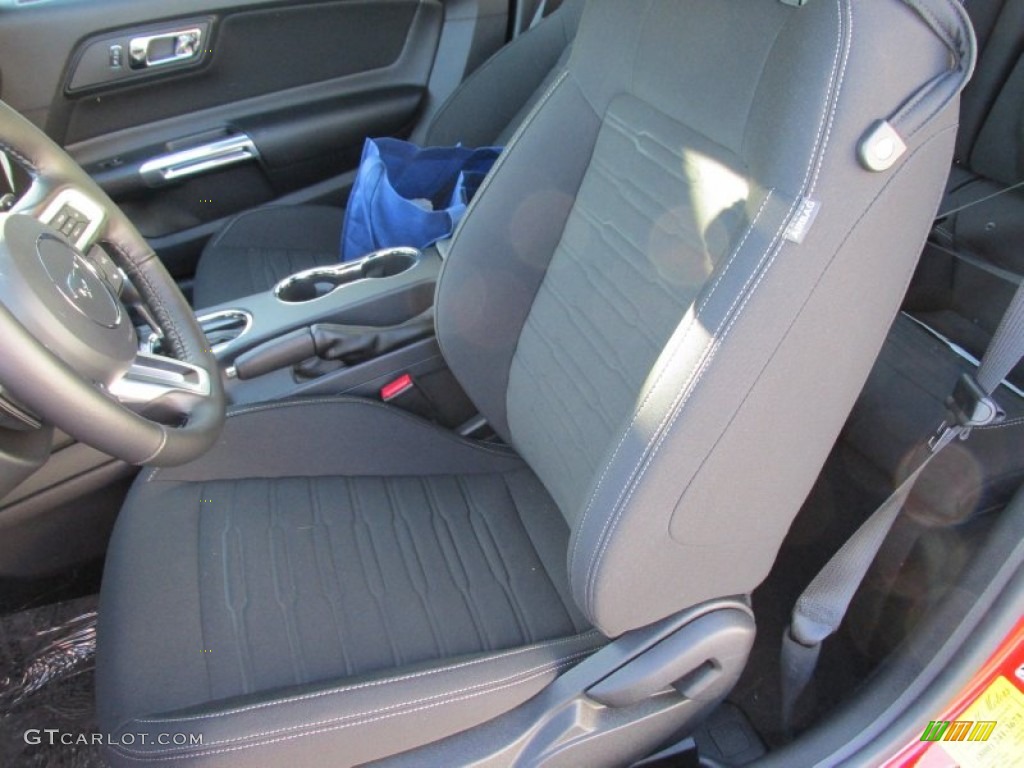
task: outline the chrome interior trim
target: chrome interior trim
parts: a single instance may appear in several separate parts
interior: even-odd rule
[[[168,357],[139,352],[128,371],[110,385],[107,390],[122,403],[133,405],[146,405],[168,394],[182,393],[203,397],[209,396],[212,390],[208,372],[203,368]]]
[[[360,259],[328,266],[316,267],[296,273],[279,281],[272,289],[273,295],[283,303],[303,303],[320,300],[332,294],[337,290],[346,286],[369,279],[383,279],[401,274],[416,267],[422,259],[422,250],[412,247],[392,247],[374,251]],[[281,294],[301,283],[334,283],[333,287],[324,293],[307,299],[291,301],[281,298]],[[392,275],[376,276],[366,273],[373,268],[375,262],[395,255],[409,257],[410,262],[409,266]]]
[[[184,178],[232,165],[258,159],[259,155],[258,149],[250,137],[245,134],[237,134],[222,139],[157,157],[147,161],[140,166],[139,173],[145,183],[150,186],[162,186]]]
[[[253,327],[253,317],[251,312],[241,309],[227,309],[204,314],[197,316],[196,320],[205,334],[219,329],[212,324],[222,321],[240,320],[242,324],[241,330],[229,340],[212,345],[211,350],[215,355],[243,336]]]
[[[194,26],[181,29],[132,38],[129,44],[129,65],[134,69],[143,69],[188,61],[199,57],[202,52],[203,32],[202,27]],[[154,43],[170,43],[170,53],[154,58]]]

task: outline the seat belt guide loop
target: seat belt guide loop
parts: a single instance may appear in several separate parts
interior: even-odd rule
[[[858,156],[863,166],[868,170],[876,172],[882,172],[890,169],[907,150],[907,146],[900,134],[888,120],[877,120],[869,129],[858,146]]]
[[[998,404],[981,386],[973,375],[965,372],[958,380],[951,395],[945,403],[951,414],[951,419],[943,422],[936,434],[929,442],[929,447],[933,453],[942,448],[955,437],[965,440],[969,437],[971,429],[999,423],[1005,419],[1006,413]]]

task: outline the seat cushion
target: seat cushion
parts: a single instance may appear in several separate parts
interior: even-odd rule
[[[120,516],[110,548],[102,603],[97,683],[102,729],[116,733],[202,733],[203,746],[121,745],[110,752],[115,765],[155,759],[201,758],[202,764],[228,763],[236,751],[259,747],[260,765],[274,764],[272,744],[349,764],[393,752],[396,737],[412,747],[482,722],[529,698],[559,673],[602,643],[569,599],[565,554],[570,531],[540,483],[511,451],[469,443],[405,413],[370,401],[340,399],[264,406],[232,414],[220,444],[200,464],[143,474]]]
[[[307,205],[303,206],[279,206],[255,209],[236,216],[205,247],[197,267],[192,303],[198,310],[268,290],[286,276],[305,269],[338,262],[340,258],[340,240],[345,210],[336,207]]]

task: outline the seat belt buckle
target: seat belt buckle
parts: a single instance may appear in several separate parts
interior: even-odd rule
[[[929,442],[929,447],[933,453],[940,449],[957,437],[965,441],[974,427],[981,427],[998,423],[1005,419],[1006,413],[991,396],[987,394],[972,374],[965,372],[958,379],[952,394],[946,399],[946,406],[952,416],[942,424]]]
[[[383,402],[393,405],[431,421],[437,421],[437,412],[432,402],[417,384],[410,374],[404,374],[380,388],[380,397]]]
[[[994,399],[984,391],[974,376],[969,373],[963,373],[959,378],[952,394],[947,400],[947,406],[957,420],[957,423],[966,428],[980,427],[998,423],[1005,419],[1006,414]]]

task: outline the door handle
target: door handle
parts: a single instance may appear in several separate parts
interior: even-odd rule
[[[184,178],[227,166],[256,159],[260,156],[257,147],[248,135],[243,133],[157,157],[143,163],[139,168],[139,172],[144,182],[151,187],[162,186]]]
[[[143,69],[183,62],[197,58],[202,53],[203,29],[198,26],[132,38],[129,44],[129,66],[133,69]]]

